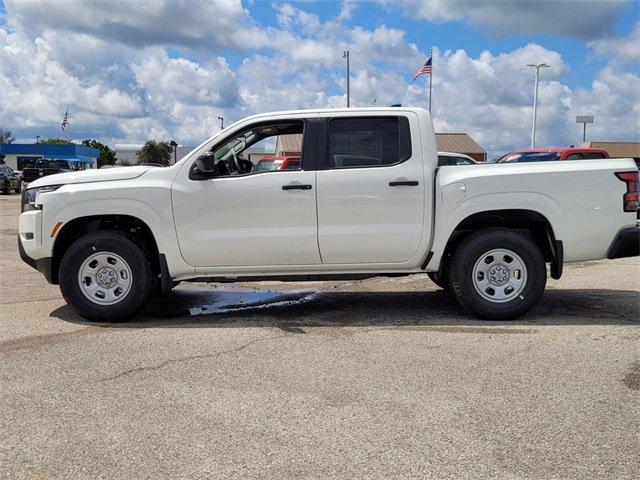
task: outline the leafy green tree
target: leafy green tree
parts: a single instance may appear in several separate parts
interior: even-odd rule
[[[47,138],[49,139],[41,140],[40,143],[45,144],[72,144],[74,143],[70,141],[65,139],[59,138]]]
[[[117,161],[115,151],[111,149],[106,145],[97,140],[93,139],[86,139],[82,141],[82,145],[92,148],[100,149],[100,154],[97,163],[97,167],[99,168],[105,165],[114,165]]]
[[[11,131],[5,130],[3,126],[2,128],[0,125],[0,144],[9,144],[16,140],[14,136],[13,136]]]
[[[144,145],[137,153],[139,163],[155,163],[167,166],[169,165],[173,154],[173,148],[167,140],[158,142],[151,140],[144,143]]]

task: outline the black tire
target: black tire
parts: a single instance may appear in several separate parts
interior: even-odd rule
[[[461,242],[455,250],[452,257],[450,266],[449,277],[453,295],[460,304],[471,313],[481,318],[495,320],[506,320],[513,319],[530,311],[538,302],[545,289],[547,273],[544,258],[539,248],[526,234],[507,229],[491,229],[474,233]],[[476,264],[483,256],[496,249],[504,249],[515,253],[522,261],[526,274],[523,287],[519,294],[513,298],[502,303],[487,299],[481,295],[474,285],[473,273]],[[489,295],[493,287],[490,283],[482,294]]]
[[[59,271],[59,282],[61,291],[66,301],[76,313],[92,321],[111,322],[119,322],[129,318],[146,305],[153,293],[154,279],[149,260],[139,246],[118,231],[101,231],[84,236],[74,242],[63,256]],[[78,280],[78,275],[86,259],[99,252],[109,252],[120,257],[127,263],[131,273],[130,289],[116,304],[104,305],[90,299],[83,293]]]
[[[448,275],[444,275],[440,272],[427,272],[427,275],[431,281],[439,287],[446,291],[451,291],[449,283]]]

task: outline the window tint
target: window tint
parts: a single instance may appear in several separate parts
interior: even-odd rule
[[[499,159],[496,163],[526,162],[549,161],[558,160],[560,157],[559,153],[553,152],[519,152],[506,155]]]
[[[399,163],[411,157],[411,149],[409,125],[407,117],[368,117],[366,118],[344,118],[332,119],[329,123],[329,168],[334,169],[388,166]]]
[[[447,156],[443,155],[439,155],[438,158],[438,166],[445,166],[450,165],[450,158]]]
[[[600,159],[605,158],[604,154],[603,154],[599,152],[586,152],[582,154],[584,159]]]
[[[582,154],[578,153],[574,153],[569,155],[568,155],[566,159],[569,160],[574,160],[581,159],[583,158]]]
[[[451,165],[469,165],[474,163],[470,160],[464,157],[450,157],[451,163]]]

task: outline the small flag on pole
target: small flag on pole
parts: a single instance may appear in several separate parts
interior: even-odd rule
[[[61,129],[63,133],[65,131],[65,127],[69,124],[69,119],[68,110],[69,106],[67,103],[67,106],[66,111],[61,124]]]
[[[416,73],[412,80],[415,81],[420,75],[431,74],[432,72],[432,57],[430,57]]]

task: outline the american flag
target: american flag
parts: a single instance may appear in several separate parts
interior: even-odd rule
[[[421,67],[416,73],[413,79],[414,82],[420,75],[428,74],[432,74],[432,57],[430,57]]]
[[[65,127],[69,124],[68,105],[67,104],[67,108],[61,124],[61,129],[63,133],[65,131]]]

